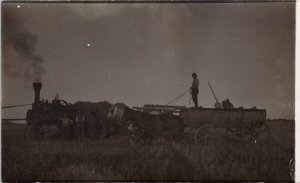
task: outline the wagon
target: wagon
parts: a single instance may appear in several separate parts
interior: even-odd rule
[[[183,121],[186,127],[185,132],[193,135],[195,143],[201,143],[205,141],[208,137],[219,131],[225,131],[226,135],[229,136],[233,135],[239,137],[248,142],[256,142],[261,140],[266,139],[270,136],[270,131],[269,127],[266,122],[266,109],[251,109],[235,108],[231,109],[211,108],[187,108],[185,109],[181,109],[179,114]]]

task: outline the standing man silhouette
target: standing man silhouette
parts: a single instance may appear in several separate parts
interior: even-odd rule
[[[192,73],[193,81],[192,86],[190,88],[191,93],[193,102],[194,103],[194,107],[198,108],[198,95],[199,91],[198,89],[199,85],[199,81],[197,77],[197,74],[196,73]]]

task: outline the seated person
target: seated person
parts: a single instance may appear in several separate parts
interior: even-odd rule
[[[225,109],[230,109],[234,108],[233,104],[229,101],[229,99],[224,100],[226,101],[222,101],[222,108]]]

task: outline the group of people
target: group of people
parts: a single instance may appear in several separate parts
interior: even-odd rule
[[[190,92],[192,96],[192,98],[194,105],[195,108],[198,108],[198,101],[199,85],[199,81],[197,77],[197,74],[196,73],[192,73],[193,83],[192,81],[192,86],[190,88]],[[234,108],[233,104],[228,100],[230,99],[227,99],[222,102],[222,108],[225,109],[230,109]]]
[[[94,113],[88,114],[90,115],[85,115],[81,113],[79,113],[75,118],[74,123],[70,126],[71,134],[72,139],[77,140],[92,139],[96,139],[96,129],[97,123],[96,118]]]

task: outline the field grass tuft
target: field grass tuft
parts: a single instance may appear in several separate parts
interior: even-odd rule
[[[241,140],[223,135],[217,138],[210,138],[202,145],[185,144],[183,143],[175,145],[171,143],[147,145],[128,145],[128,139],[121,136],[115,136],[108,140],[102,141],[80,141],[50,140],[34,141],[24,140],[22,134],[24,126],[22,125],[2,126],[2,177],[3,181],[19,181],[34,180],[32,181],[51,180],[279,180],[290,180],[289,163],[290,159],[294,157],[294,129],[292,124],[286,122],[285,124],[276,124],[272,126],[272,138],[266,142],[262,142],[253,144],[245,143]],[[281,128],[280,125],[285,125],[285,128]]]

